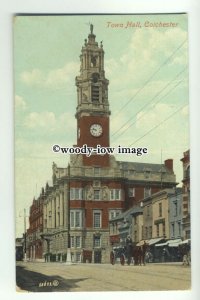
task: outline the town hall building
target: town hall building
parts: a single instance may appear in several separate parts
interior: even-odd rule
[[[102,263],[109,262],[109,257],[112,238],[109,232],[109,221],[130,208],[138,205],[140,200],[165,188],[172,188],[176,186],[176,179],[173,169],[173,159],[166,159],[164,164],[160,164],[117,161],[113,155],[107,154],[101,155],[93,153],[89,156],[82,154],[71,154],[68,167],[60,167],[53,163],[52,170],[52,185],[47,184],[42,193],[39,200],[43,208],[43,220],[40,225],[40,238],[37,234],[37,244],[43,248],[37,251],[40,256],[33,259],[41,259],[61,261],[66,261],[67,249],[70,248],[72,260],[76,262],[87,262]],[[109,82],[105,75],[104,62],[104,51],[102,41],[99,45],[93,32],[93,25],[91,25],[89,34],[82,48],[80,58],[80,74],[76,77],[77,101],[76,113],[77,127],[76,147],[82,147],[86,145],[93,148],[110,146],[110,109],[108,95]],[[36,242],[33,235],[27,239],[27,253],[31,256],[33,246]],[[34,199],[34,207],[38,201]]]

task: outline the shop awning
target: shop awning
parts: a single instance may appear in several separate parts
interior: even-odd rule
[[[150,239],[148,242],[149,245],[153,245],[159,242],[160,241],[164,239],[162,238],[153,238],[155,239]]]
[[[180,242],[179,245],[185,244],[189,244],[191,241],[191,239],[187,239],[185,240]]]
[[[172,239],[174,240],[169,240],[163,243],[157,244],[156,247],[168,246],[171,247],[178,247],[178,246],[181,242],[183,240],[179,239]]]
[[[163,242],[165,243],[161,243],[154,246],[158,247],[167,246],[168,244],[168,242]]]
[[[178,247],[179,245],[182,241],[181,239],[177,239],[173,240],[170,240],[168,246],[171,247]]]
[[[147,240],[142,240],[135,245],[137,246],[141,246],[145,244],[143,243],[149,244],[149,241]]]

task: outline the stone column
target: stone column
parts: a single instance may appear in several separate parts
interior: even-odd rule
[[[55,203],[56,211],[55,209],[56,213],[55,211],[56,215],[56,227],[59,227],[60,226],[59,219],[59,211],[60,213],[59,208],[59,192],[56,193]]]
[[[49,210],[50,214],[49,223],[49,227],[50,229],[53,228],[53,222],[52,224],[53,220],[52,222],[53,214],[53,198],[51,198],[49,202]]]
[[[47,226],[47,203],[45,203],[43,209],[43,226],[46,230]],[[46,219],[46,223],[45,221]]]
[[[67,195],[67,191],[68,187],[66,183],[64,186],[64,191],[63,196],[64,194],[63,205],[63,223],[65,230],[67,227],[67,200],[68,202]]]
[[[63,226],[64,224],[63,223],[63,191],[61,191],[60,194],[60,226],[64,227]]]
[[[102,91],[103,87],[102,86],[102,82],[99,86],[99,101],[102,105],[103,101],[103,100],[102,97],[103,99]]]
[[[55,215],[56,211],[55,202],[55,197],[53,197],[52,200],[52,228],[55,228]]]
[[[50,228],[51,228],[51,226],[49,218],[50,204],[49,198],[48,201],[46,205],[47,219],[47,229]]]
[[[102,50],[101,57],[101,70],[104,70],[104,55]]]

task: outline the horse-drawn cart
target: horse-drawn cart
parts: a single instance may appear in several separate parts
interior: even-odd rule
[[[130,252],[129,254],[125,246],[117,246],[119,247],[114,247],[112,251],[110,253],[110,262],[113,266],[117,261],[120,261],[121,265],[124,265],[126,262],[129,266],[130,264],[132,259],[131,254]]]
[[[118,260],[121,264],[122,265],[128,264],[129,266],[132,262],[135,265],[145,265],[145,256],[147,248],[147,244],[145,242],[141,245],[137,245],[133,243],[132,242],[131,240],[127,240],[126,243],[127,244],[123,246],[121,245],[114,247],[110,253],[110,262],[113,266]]]

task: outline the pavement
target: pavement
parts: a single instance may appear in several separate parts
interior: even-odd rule
[[[180,263],[147,264],[144,266],[136,266],[132,265],[128,266],[122,266],[118,264],[113,265],[109,264],[76,264],[68,265],[65,263],[17,262],[16,269],[16,274],[17,292],[56,292],[61,291],[59,292],[110,291],[156,291],[179,290],[189,290],[191,287],[191,268],[184,266]]]

